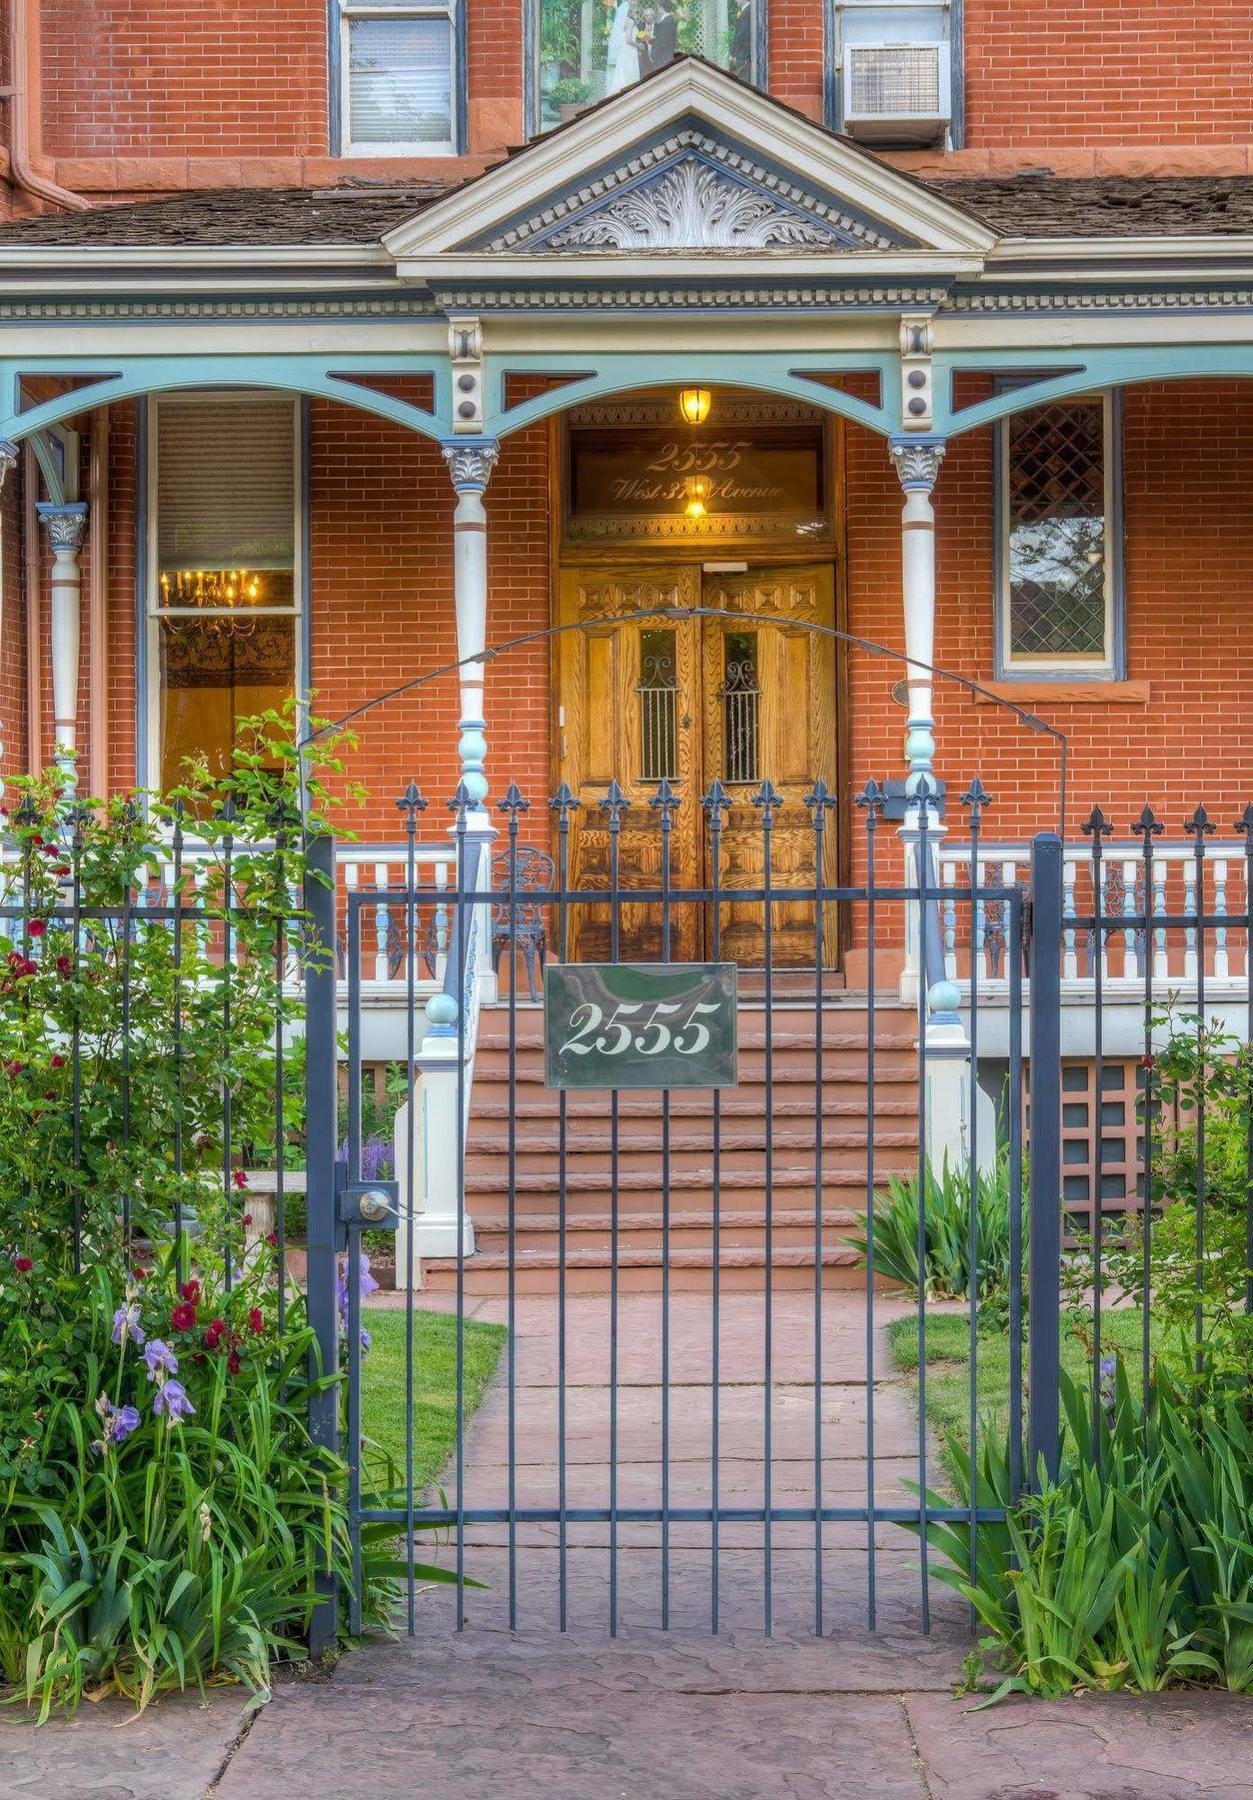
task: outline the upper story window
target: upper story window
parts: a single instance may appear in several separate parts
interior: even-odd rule
[[[536,126],[545,131],[669,63],[679,53],[697,54],[747,81],[761,83],[764,76],[764,0],[531,0],[534,11]]]
[[[1122,667],[1118,468],[1118,411],[1113,396],[1098,396],[1053,404],[1015,414],[997,428],[999,515],[998,673],[1011,676],[1121,677]]]
[[[187,757],[204,757],[215,774],[228,766],[238,720],[284,704],[295,691],[298,662],[299,596],[297,511],[298,403],[287,397],[256,394],[208,393],[159,397],[150,401],[148,636],[149,688],[149,767],[154,783],[168,789],[182,778]]]
[[[455,0],[406,5],[396,0],[340,0],[341,148],[345,154],[425,155],[452,152],[456,146],[456,41]]]

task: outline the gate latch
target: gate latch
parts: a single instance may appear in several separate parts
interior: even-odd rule
[[[345,1172],[338,1190],[338,1217],[341,1224],[385,1230],[396,1230],[399,1219],[399,1182],[385,1179],[354,1183],[347,1181]]]

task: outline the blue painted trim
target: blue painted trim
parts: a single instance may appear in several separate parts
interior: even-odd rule
[[[523,127],[525,140],[529,141],[538,135],[538,65],[539,35],[536,29],[536,13],[543,0],[517,0],[521,13],[521,40],[523,64]]]
[[[307,729],[307,711],[312,682],[312,550],[311,517],[311,406],[308,396],[302,396],[299,405],[298,424],[300,460],[299,525],[300,557],[300,643],[297,677],[297,696],[301,710],[297,715],[302,721],[302,730]]]
[[[1005,537],[1005,505],[1003,473],[1007,451],[1007,420],[998,419],[992,427],[994,563],[994,679],[1005,683],[1070,682],[1078,684],[1127,679],[1125,561],[1124,409],[1122,392],[1116,389],[1109,397],[1108,423],[1105,440],[1107,509],[1106,530],[1106,554],[1112,593],[1112,659],[1108,670],[1070,670],[1061,665],[1032,668],[1009,664],[1005,639],[1004,601],[1008,576]]]
[[[1043,357],[1039,350],[1019,350],[1000,353],[941,351],[933,359],[936,431],[950,438],[1056,399],[1104,388],[1122,388],[1147,382],[1201,378],[1246,379],[1253,376],[1253,342],[1229,344],[1182,344],[1118,347],[1107,349],[1059,351],[1055,358]],[[1012,372],[1014,368],[1042,369],[1052,360],[1067,371],[1054,379],[1034,382],[1029,388],[1005,391],[954,414],[952,407],[952,374],[956,371]]]
[[[837,54],[838,31],[837,0],[823,0],[822,15],[823,45],[823,88],[824,122],[829,129],[840,130],[842,115],[841,64]]]
[[[965,147],[965,75],[964,52],[964,0],[951,0],[949,15],[951,110],[950,136],[952,149],[956,151]]]
[[[465,156],[468,150],[468,8],[469,0],[453,0],[453,15],[451,21],[454,63],[453,76],[453,100],[454,110],[453,133],[455,154]]]
[[[651,386],[674,384],[732,385],[789,397],[853,419],[884,437],[899,429],[899,419],[883,405],[876,407],[854,397],[800,378],[798,371],[878,370],[882,393],[895,395],[899,381],[895,353],[799,355],[776,352],[749,356],[738,353],[661,354],[603,353],[590,357],[571,354],[486,357],[486,436],[501,438],[590,399]],[[504,411],[504,381],[507,373],[584,372],[590,363],[596,364],[594,373]]]
[[[149,538],[148,496],[149,488],[149,409],[147,397],[135,399],[135,633],[136,657],[135,774],[137,787],[146,788],[149,784],[149,633],[148,610]]]
[[[326,12],[328,37],[327,73],[328,85],[328,153],[333,156],[341,156],[343,139],[342,98],[342,46],[340,0],[327,0]]]
[[[0,435],[19,441],[67,416],[144,394],[199,387],[247,388],[260,387],[323,397],[387,419],[431,438],[451,435],[451,370],[446,356],[402,354],[318,357],[295,355],[264,355],[138,356],[119,359],[123,369],[87,387],[57,397],[0,422]],[[434,411],[430,413],[385,394],[332,379],[335,374],[376,374],[423,373],[434,379]],[[11,388],[7,375],[26,373],[82,374],[96,372],[90,360],[75,357],[29,358],[1,364],[0,389]]]

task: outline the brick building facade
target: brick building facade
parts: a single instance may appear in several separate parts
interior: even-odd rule
[[[766,135],[762,161],[791,221],[744,277],[743,248],[706,267],[721,291],[696,301],[697,265],[669,245],[655,283],[617,239],[601,239],[606,282],[617,254],[627,287],[578,302],[597,321],[588,394],[679,394],[672,349],[717,396],[774,390],[821,434],[836,621],[850,633],[903,649],[901,485],[884,437],[932,456],[936,552],[933,662],[1036,712],[1068,739],[1071,825],[1098,802],[1121,821],[1148,799],[1176,830],[1200,791],[1218,815],[1245,803],[1253,736],[1233,673],[1253,554],[1240,475],[1253,425],[1243,374],[1253,216],[1247,123],[1252,28],[1246,9],[978,1],[920,9],[951,74],[933,125],[866,129],[856,145],[827,132],[850,119],[843,55],[873,8],[783,0],[753,10],[752,82],[736,82],[681,60],[600,97],[548,53],[552,0],[405,9],[447,23],[447,150],[394,152],[385,120],[367,154],[353,137],[394,104],[408,72],[355,73],[354,32],[370,28],[369,7],[276,0],[213,14],[108,0],[10,0],[10,223],[0,234],[13,436],[33,415],[61,438],[24,451],[5,491],[0,711],[6,774],[46,763],[57,739],[50,545],[35,504],[88,502],[80,548],[74,744],[94,786],[158,779],[164,714],[152,589],[160,559],[153,470],[166,373],[113,373],[137,349],[186,365],[188,388],[213,385],[196,357],[274,355],[306,356],[316,379],[293,381],[299,661],[289,673],[331,716],[456,654],[457,605],[448,443],[496,437],[487,501],[487,642],[543,630],[558,617],[573,461],[557,385],[578,374],[579,342],[562,335],[589,260],[565,257],[560,300],[534,287],[539,251],[521,276],[455,216],[460,191],[548,252],[561,243],[540,200],[603,172],[602,144],[710,120],[724,91]],[[1058,747],[983,694],[938,679],[932,694],[936,771],[957,792],[976,770],[995,794],[997,836],[1018,840],[1057,817]],[[373,794],[360,825],[368,838],[395,837],[393,794],[413,772],[433,791],[456,783],[458,695],[451,684],[365,718],[353,772]],[[488,776],[542,793],[558,778],[561,693],[550,648],[537,642],[488,675]],[[894,669],[842,650],[837,744],[840,797],[906,772]],[[1047,631],[1014,662],[1015,606],[1040,582],[1012,566],[1019,498],[1028,555],[1039,556],[1042,531],[1095,530],[1101,580],[1047,574],[1090,609],[1088,652]],[[477,321],[470,376],[501,383],[466,431],[454,411],[445,338],[450,318]],[[1015,488],[1016,429],[1033,411],[1013,387],[1042,381],[1047,491]],[[357,358],[391,415],[330,371],[323,351]],[[780,538],[734,542],[735,559],[775,566]],[[43,466],[57,448],[80,467],[53,492]],[[70,339],[76,294],[96,339]],[[677,562],[719,560],[689,534]],[[617,13],[591,28],[605,61]],[[908,372],[921,376],[924,413],[911,413]],[[802,349],[812,382],[788,364],[789,346]],[[1081,445],[1067,409],[1089,408]],[[104,382],[77,412],[67,394]],[[921,326],[912,362],[902,332]]]

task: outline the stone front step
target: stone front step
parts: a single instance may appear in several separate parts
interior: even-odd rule
[[[723,1248],[718,1259],[718,1286],[722,1292],[764,1291],[766,1279],[765,1251],[753,1247]],[[556,1250],[520,1251],[515,1262],[515,1292],[520,1295],[556,1295],[560,1287],[560,1262]],[[566,1252],[566,1293],[599,1294],[610,1290],[611,1270],[607,1253],[598,1248]],[[659,1248],[620,1249],[618,1264],[618,1288],[620,1293],[659,1292],[662,1278],[662,1260]],[[708,1292],[714,1287],[714,1260],[710,1249],[673,1250],[668,1260],[672,1292]],[[499,1295],[508,1292],[509,1266],[507,1253],[491,1250],[465,1259],[464,1290],[470,1296]],[[776,1248],[771,1263],[771,1291],[813,1289],[815,1273],[813,1246]],[[853,1249],[839,1244],[823,1248],[822,1287],[855,1286],[864,1282],[864,1272]],[[430,1258],[423,1261],[423,1289],[434,1294],[456,1291],[456,1258]]]

